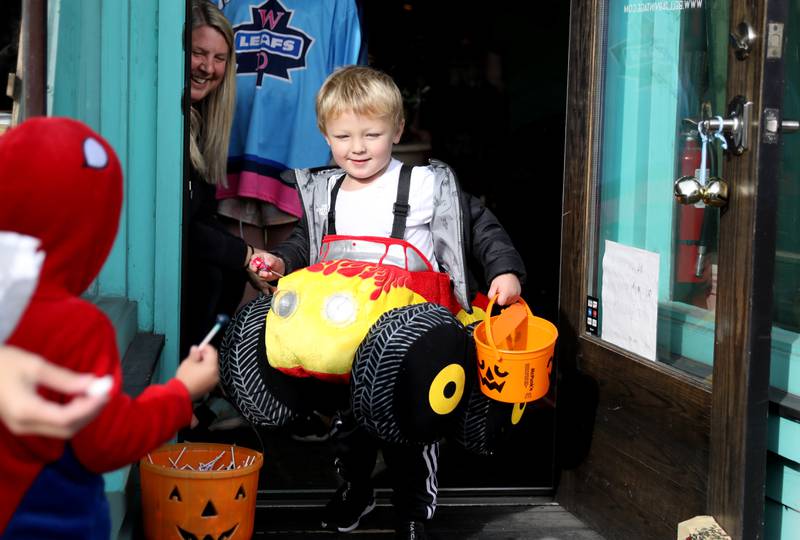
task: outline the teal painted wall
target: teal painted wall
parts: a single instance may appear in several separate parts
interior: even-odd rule
[[[153,265],[153,324],[156,332],[165,334],[167,339],[157,379],[164,381],[174,375],[178,362],[180,324],[181,254],[183,182],[183,130],[184,120],[181,111],[181,102],[185,85],[183,41],[185,14],[185,3],[173,0],[158,0],[158,16],[156,20],[158,30],[157,48],[158,60],[154,131],[154,140],[156,173],[155,186],[156,203],[153,214],[155,218],[154,238],[147,240],[154,244]],[[143,4],[137,0],[137,10]]]
[[[89,124],[106,138],[118,154],[124,174],[124,200],[118,234],[108,260],[87,293],[100,305],[124,305],[118,318],[107,310],[116,326],[119,349],[125,349],[136,331],[154,332],[165,335],[165,343],[155,380],[162,383],[174,374],[178,363],[180,307],[183,125],[181,106],[184,83],[183,27],[185,16],[185,3],[173,0],[51,0],[48,5],[48,115],[75,117]],[[104,475],[112,520],[112,537],[116,537],[125,516],[127,483],[130,466]]]
[[[111,253],[91,291],[97,295],[128,298],[138,305],[138,330],[165,334],[166,340],[158,379],[164,380],[173,373],[178,361],[182,192],[183,122],[181,105],[184,83],[183,27],[185,15],[185,3],[168,0],[50,0],[48,9],[48,111],[50,115],[75,117],[89,124],[107,138],[118,154],[123,167],[125,183],[125,198],[118,235]]]
[[[764,538],[768,540],[787,540],[796,538],[800,529],[800,422],[787,418],[771,415],[769,419],[769,429],[767,471],[767,484],[765,513],[766,521]]]

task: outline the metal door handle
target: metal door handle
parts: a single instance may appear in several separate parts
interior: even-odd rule
[[[698,121],[688,118],[683,121],[697,125],[702,128],[704,132],[710,135],[716,132],[721,132],[725,137],[730,151],[740,156],[749,146],[750,140],[749,130],[752,114],[752,102],[747,100],[744,96],[735,96],[728,106],[728,118],[706,118]]]

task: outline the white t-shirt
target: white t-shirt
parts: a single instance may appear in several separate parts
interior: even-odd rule
[[[397,195],[397,190],[402,163],[393,158],[384,174],[360,189],[353,191],[339,190],[336,202],[336,231],[338,235],[390,237],[394,219],[393,208]],[[407,218],[404,239],[417,248],[431,263],[436,271],[439,267],[434,257],[432,236],[430,226],[433,209],[434,187],[434,172],[428,167],[413,167],[410,180],[409,201],[410,210]]]

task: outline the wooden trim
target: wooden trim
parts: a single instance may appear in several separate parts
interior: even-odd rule
[[[182,246],[183,185],[178,181],[183,175],[183,163],[177,157],[183,148],[185,127],[179,109],[187,79],[185,75],[185,57],[181,47],[184,37],[185,5],[173,0],[158,0],[153,2],[158,11],[157,28],[158,79],[156,122],[157,143],[156,164],[157,183],[156,220],[155,272],[154,281],[155,285],[153,311],[154,317],[154,332],[165,335],[165,344],[159,364],[158,382],[163,382],[173,375],[179,360],[181,283],[180,279],[182,266],[179,256]]]
[[[659,388],[652,387],[653,369],[659,365],[643,358],[623,356],[598,340],[582,338],[581,344],[586,356],[591,356],[594,361],[585,363],[584,372],[602,382],[598,408],[598,425],[603,424],[625,431],[616,440],[625,454],[627,445],[648,445],[647,436],[654,440],[669,432],[665,445],[677,444],[687,449],[687,459],[676,462],[678,455],[666,455],[659,459],[648,460],[646,464],[651,469],[663,472],[668,481],[705,494],[706,490],[707,459],[708,433],[711,409],[711,390],[709,386],[686,374],[676,371],[670,375],[658,374]],[[654,455],[661,450],[654,444],[649,453]],[[620,420],[612,426],[615,417]],[[636,434],[643,435],[637,441]]]
[[[188,297],[182,293],[187,288],[188,280],[188,264],[186,264],[186,258],[188,254],[188,226],[190,215],[190,175],[191,169],[190,140],[191,102],[190,89],[192,37],[191,18],[191,0],[185,0],[185,15],[182,38],[184,61],[184,84],[181,102],[181,108],[183,116],[183,142],[181,183],[182,189],[182,215],[181,258],[180,285],[181,285],[179,326],[180,346],[180,351],[189,350],[190,343],[183,343],[185,318],[184,317],[188,304]]]
[[[726,174],[732,191],[730,203],[721,216],[720,232],[719,267],[736,270],[719,273],[718,313],[730,315],[717,318],[712,409],[708,510],[734,539],[763,537],[766,467],[769,372],[771,349],[772,312],[777,200],[776,166],[780,157],[780,145],[761,143],[761,129],[755,124],[750,132],[753,136],[752,154],[729,159],[726,164]],[[741,62],[730,54],[728,66],[728,96],[743,95],[753,101],[753,112],[759,118],[764,107],[782,108],[782,59],[766,63],[764,46],[767,20],[786,22],[786,0],[771,0],[767,2],[737,1],[731,7],[731,28],[746,20],[755,27],[759,37],[749,58]]]
[[[587,268],[587,250],[581,248],[586,245],[589,210],[588,194],[591,184],[592,160],[595,150],[587,141],[593,140],[595,99],[592,82],[595,78],[597,47],[597,29],[594,23],[594,15],[601,0],[573,1],[571,5],[569,63],[568,71],[563,203],[562,216],[560,311],[559,315],[561,342],[559,357],[559,369],[564,374],[577,369],[578,359],[574,345],[583,328],[582,308],[586,294],[586,285],[583,272],[574,270]]]
[[[23,109],[25,118],[46,115],[46,95],[47,19],[47,0],[24,0],[22,8],[21,35],[24,68],[23,73]]]
[[[580,374],[597,382],[597,399],[594,405],[592,429],[588,451],[578,467],[564,471],[557,496],[559,502],[609,539],[630,539],[669,538],[681,520],[705,513],[707,494],[711,393],[708,385],[688,375],[661,364],[627,355],[597,338],[581,337],[577,339],[580,358]],[[571,422],[565,429],[576,429],[584,423]],[[561,402],[558,410],[569,409],[570,404]],[[586,395],[579,397],[587,407]]]

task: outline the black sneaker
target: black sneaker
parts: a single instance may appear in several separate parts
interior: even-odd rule
[[[288,426],[290,433],[290,437],[294,440],[304,442],[319,442],[328,440],[330,432],[330,428],[323,418],[321,418],[318,414],[314,413],[308,416],[298,418]]]
[[[404,521],[399,524],[396,530],[395,538],[399,540],[428,540],[423,522],[417,521]]]
[[[351,483],[344,483],[337,491],[325,507],[321,525],[325,529],[335,530],[341,532],[350,532],[358,527],[361,519],[375,508],[375,498],[373,489],[355,489]]]

